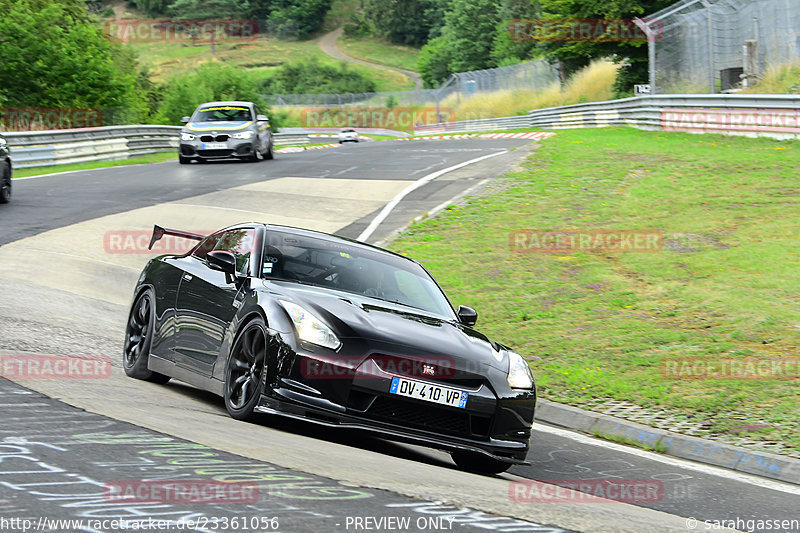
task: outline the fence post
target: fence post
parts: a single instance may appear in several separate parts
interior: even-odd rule
[[[709,67],[709,88],[711,94],[715,94],[715,68],[714,57],[713,34],[712,5],[708,0],[701,0],[702,4],[706,9],[707,40]]]
[[[648,82],[650,86],[650,95],[656,94],[656,67],[655,32],[650,28],[649,23],[637,17],[633,21],[646,35],[648,46]]]

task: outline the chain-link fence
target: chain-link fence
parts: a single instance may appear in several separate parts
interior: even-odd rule
[[[358,93],[348,94],[319,94],[267,95],[263,96],[267,104],[275,106],[318,106],[329,107],[349,105],[378,106],[394,107],[399,106],[432,105],[453,94],[466,98],[482,93],[504,90],[538,90],[543,89],[558,81],[558,71],[546,61],[537,60],[504,67],[453,74],[440,88],[397,92]]]
[[[768,68],[800,62],[800,0],[683,0],[644,19],[649,39],[651,92],[665,94],[719,93],[756,83]]]

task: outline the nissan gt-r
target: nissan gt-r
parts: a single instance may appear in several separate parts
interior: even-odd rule
[[[150,246],[167,234],[199,241],[186,255],[161,255],[147,263],[135,287],[124,342],[124,370],[130,377],[164,383],[173,378],[220,395],[230,416],[243,420],[258,412],[282,415],[325,425],[362,429],[392,439],[425,445],[449,451],[455,463],[466,470],[498,474],[513,464],[523,464],[528,453],[536,399],[535,385],[527,362],[509,347],[492,341],[474,329],[478,314],[467,306],[453,307],[443,291],[420,263],[398,254],[338,236],[296,228],[256,223],[233,226],[207,236],[155,227]]]

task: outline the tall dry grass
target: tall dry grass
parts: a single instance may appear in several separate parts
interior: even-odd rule
[[[575,73],[562,88],[557,82],[542,90],[537,91],[519,90],[504,90],[488,93],[482,93],[466,98],[454,94],[443,100],[440,105],[443,115],[443,120],[449,121],[524,115],[532,109],[551,107],[585,102],[602,101],[612,99],[614,95],[613,86],[619,66],[607,61],[597,61]],[[303,119],[305,113],[314,109],[288,106],[273,108],[273,112],[282,113],[280,124],[284,127],[308,126]],[[363,107],[378,108],[385,106],[383,101],[376,101],[372,104],[366,103],[361,106],[344,106],[341,108],[356,111]],[[423,111],[433,106],[410,106],[403,109],[415,111]]]
[[[800,94],[800,65],[796,63],[769,68],[763,77],[757,84],[742,91],[743,93],[758,94]]]
[[[483,93],[467,98],[454,94],[443,100],[442,107],[453,111],[454,120],[465,120],[519,115],[526,114],[529,110],[586,102],[610,100],[614,95],[613,86],[619,66],[607,61],[596,61],[573,75],[562,88],[557,82],[544,89],[538,91],[520,90],[504,90],[488,93]]]

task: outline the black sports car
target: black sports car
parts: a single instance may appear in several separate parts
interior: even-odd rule
[[[12,164],[10,152],[6,141],[0,136],[0,165],[3,165],[0,169],[0,203],[7,203],[11,200],[12,178]]]
[[[238,225],[207,236],[155,227],[151,245],[167,234],[201,241],[188,254],[159,256],[146,264],[135,289],[124,345],[124,369],[130,377],[165,383],[172,377],[223,396],[229,415],[242,420],[257,412],[279,414],[325,425],[365,429],[392,439],[423,444],[449,451],[457,465],[476,472],[496,473],[526,461],[537,396],[529,367],[520,355],[474,330],[477,312],[461,305],[456,312],[439,286],[419,263],[388,251],[337,236],[302,229],[253,223]]]

